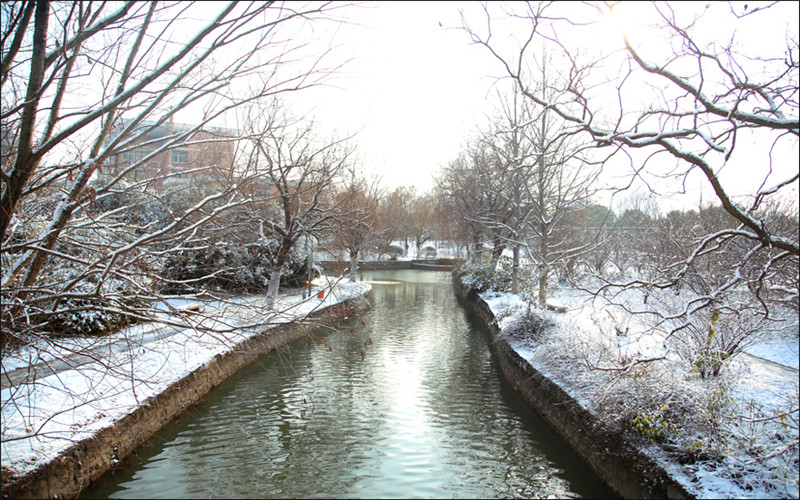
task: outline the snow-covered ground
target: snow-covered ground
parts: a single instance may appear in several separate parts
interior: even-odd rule
[[[174,300],[159,305],[156,321],[131,327],[112,335],[94,339],[62,339],[28,347],[5,355],[2,360],[2,468],[18,476],[52,459],[74,442],[92,435],[133,411],[145,400],[160,393],[177,380],[266,327],[302,318],[315,310],[340,303],[369,292],[371,285],[323,277],[316,281],[317,288],[309,299],[303,300],[299,294],[280,296],[271,313],[266,315],[265,296],[255,296],[226,301],[204,302],[200,313],[178,319],[174,308],[186,307],[199,301]],[[36,377],[28,383],[7,383],[14,377]],[[318,298],[317,290],[324,290],[324,299]]]
[[[642,449],[660,462],[691,492],[702,498],[798,498],[798,336],[797,317],[791,315],[782,333],[748,347],[745,354],[730,359],[721,375],[713,380],[703,380],[689,370],[676,353],[664,350],[663,337],[620,308],[576,290],[555,291],[551,303],[567,308],[567,313],[537,312],[539,325],[545,325],[544,331],[532,337],[519,328],[528,308],[520,297],[509,293],[485,292],[480,295],[492,310],[510,345],[535,368],[558,383],[579,402],[599,416],[630,422],[637,414],[642,418],[644,433],[660,439],[642,438]],[[606,369],[636,358],[657,357],[666,353],[666,360],[637,365],[627,373]],[[678,463],[677,456],[689,457],[695,458]]]
[[[747,353],[779,364],[791,367],[797,370],[800,368],[800,355],[798,352],[798,338],[787,338],[770,339],[745,349]]]
[[[713,440],[688,422],[678,429],[680,445],[709,453],[681,466],[671,454],[643,439],[643,449],[664,464],[697,497],[749,498],[798,497],[797,405],[798,401],[798,343],[796,317],[787,327],[785,336],[769,339],[746,349],[751,356],[741,356],[731,361],[721,377],[712,383],[689,376],[677,358],[640,367],[621,377],[617,372],[592,370],[610,357],[622,359],[660,354],[663,347],[659,336],[638,332],[636,321],[605,304],[587,300],[582,292],[559,290],[551,301],[567,309],[567,313],[544,312],[543,319],[553,325],[535,339],[509,335],[509,343],[533,366],[557,382],[586,407],[599,414],[616,410],[609,402],[623,398],[635,413],[649,403],[672,405],[683,400],[698,421],[715,419]],[[173,300],[159,305],[155,322],[134,326],[116,334],[96,339],[67,339],[28,347],[2,357],[2,467],[20,475],[51,459],[76,440],[85,438],[108,426],[185,375],[264,327],[264,296],[202,303],[202,313],[185,317],[180,321],[195,321],[193,328],[175,320],[175,309],[198,304],[196,300]],[[369,291],[368,283],[332,282],[317,283],[326,289],[323,301],[315,294],[304,302],[299,295],[282,295],[273,311],[281,311],[268,319],[271,324],[286,322]],[[511,332],[528,306],[517,294],[482,293],[504,332]],[[36,373],[35,383],[6,383],[11,377]],[[768,418],[785,412],[783,418]]]

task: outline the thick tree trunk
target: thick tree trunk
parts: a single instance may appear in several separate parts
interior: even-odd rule
[[[270,271],[270,277],[267,296],[267,308],[271,309],[274,307],[277,297],[279,289],[281,272],[282,265],[280,266],[273,266]]]
[[[0,241],[4,241],[15,209],[24,187],[39,164],[39,158],[33,151],[36,112],[41,95],[41,88],[44,79],[48,22],[49,16],[49,1],[38,1],[36,5],[34,21],[33,46],[31,60],[31,64],[25,103],[19,128],[19,137],[15,164],[10,174],[4,180],[5,188],[0,196]]]
[[[281,271],[290,251],[296,240],[285,236],[282,240],[281,246],[272,262],[270,270],[270,278],[267,295],[267,304],[268,308],[272,309],[278,296],[280,281]]]
[[[505,249],[505,245],[497,241],[493,242],[493,247],[491,257],[492,269],[496,269],[497,263],[502,254]]]
[[[538,297],[539,307],[543,309],[546,308],[546,302],[547,294],[546,290],[547,282],[547,276],[549,272],[549,266],[545,264],[540,265],[539,288],[539,292]]]

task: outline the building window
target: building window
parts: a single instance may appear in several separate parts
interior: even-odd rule
[[[173,150],[172,153],[172,164],[183,164],[188,163],[188,151],[182,150]]]

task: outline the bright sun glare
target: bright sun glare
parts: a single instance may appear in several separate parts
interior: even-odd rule
[[[604,29],[607,33],[611,33],[615,36],[626,36],[630,38],[633,30],[635,33],[638,24],[632,12],[632,7],[630,2],[605,2],[602,11]]]

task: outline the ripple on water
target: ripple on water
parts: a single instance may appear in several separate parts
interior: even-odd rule
[[[455,300],[447,273],[416,272],[364,274],[374,287],[375,306],[362,317],[341,323],[341,331],[319,330],[279,352],[261,358],[213,391],[202,404],[152,439],[153,445],[139,450],[142,462],[107,479],[108,487],[87,492],[86,496],[147,497],[477,497],[607,496],[611,494],[560,444],[550,444],[552,431],[533,416],[504,384],[491,356],[487,334],[469,322]]]

